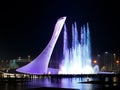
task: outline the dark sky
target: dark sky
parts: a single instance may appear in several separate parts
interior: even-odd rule
[[[105,0],[42,0],[14,0],[10,0],[6,1],[4,0],[0,2],[0,59],[9,59],[16,58],[19,56],[23,57],[27,57],[27,55],[31,55],[32,57],[36,57],[44,48],[47,44],[51,37],[52,33],[54,29],[54,26],[58,18],[62,17],[63,16],[67,16],[67,18],[66,23],[70,23],[68,25],[72,24],[75,20],[79,26],[79,27],[84,24],[89,23],[91,36],[92,53],[94,54],[101,53],[106,51],[114,53],[119,53],[120,51],[120,45],[119,41],[120,34],[119,19],[120,21],[119,9],[120,7],[119,2],[115,2],[115,0],[109,0],[111,1]],[[72,26],[67,26],[70,27]]]

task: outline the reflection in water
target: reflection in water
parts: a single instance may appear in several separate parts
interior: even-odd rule
[[[48,77],[49,78],[44,77],[46,78],[37,78],[29,79],[29,81],[27,82],[11,83],[1,83],[0,81],[0,90],[22,90],[26,89],[29,90],[31,88],[49,87],[65,88],[69,88],[81,90],[99,90],[97,89],[105,90],[111,88],[120,88],[119,86],[118,79],[117,77],[114,77],[110,79],[110,78],[104,78],[104,82],[100,83],[96,82],[98,83],[89,83],[87,82],[93,81],[97,81],[100,79],[96,78],[84,77],[80,78],[82,77],[68,78],[59,78],[61,77],[56,78],[52,78]],[[114,81],[112,83],[103,83],[106,82],[106,80],[107,79],[107,80],[108,82],[112,82],[110,81],[108,81],[109,80],[110,80]],[[115,89],[113,89],[115,90],[117,90]]]
[[[81,78],[73,78],[67,79],[69,78],[63,78],[62,81],[61,85],[63,86],[61,87],[70,88],[68,87],[73,88],[84,90],[89,90],[87,89],[92,90],[92,84],[82,84],[78,83],[81,82]],[[86,78],[83,79],[86,80]]]
[[[33,80],[35,81],[28,82],[28,85],[33,87],[29,87],[29,88],[42,87],[53,87],[66,88],[70,88],[84,90],[93,90],[93,84],[88,84],[82,83],[82,84],[79,82],[86,81],[87,81],[87,78],[44,78],[39,80],[37,79]]]
[[[21,83],[0,83],[0,90],[21,90],[25,89],[25,87],[21,85],[23,84]]]

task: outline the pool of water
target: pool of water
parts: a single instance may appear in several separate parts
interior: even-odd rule
[[[5,83],[0,82],[0,90],[29,90],[33,89],[31,90],[36,90],[36,88],[38,88],[37,90],[41,89],[42,88],[47,87],[48,89],[53,88],[62,88],[70,90],[70,89],[85,90],[107,90],[105,89],[109,90],[108,89],[120,90],[120,84],[118,83],[97,83],[97,81],[100,81],[96,78],[87,78],[89,77],[81,78],[50,78],[46,77],[48,78],[36,78],[30,79],[26,82],[3,82]],[[94,84],[93,82],[94,80]]]

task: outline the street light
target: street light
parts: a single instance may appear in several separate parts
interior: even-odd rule
[[[114,64],[114,69],[116,65],[115,66],[116,58],[116,54],[114,52],[113,56]]]
[[[107,71],[108,69],[108,52],[106,50],[104,58],[104,65],[106,68]]]
[[[116,60],[116,64],[119,64],[119,60]]]
[[[114,52],[113,57],[114,55],[114,61],[116,58],[116,54]]]
[[[107,50],[105,53],[106,54],[108,54]]]
[[[97,64],[97,60],[93,60],[93,64]]]

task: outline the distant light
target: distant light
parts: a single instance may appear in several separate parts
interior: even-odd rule
[[[115,56],[117,54],[114,53],[113,55]]]
[[[49,74],[51,74],[50,70],[48,73]]]
[[[119,64],[119,60],[118,61],[117,59],[116,64]]]
[[[105,53],[106,54],[108,54],[107,50]]]
[[[93,60],[93,63],[96,64],[97,62],[97,60]]]
[[[99,57],[100,57],[100,54],[96,55]]]

